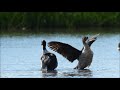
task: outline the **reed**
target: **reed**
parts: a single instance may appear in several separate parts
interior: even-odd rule
[[[120,25],[120,12],[0,12],[0,27],[1,31],[12,31],[25,30],[27,29],[29,31],[36,31],[40,32],[38,31],[43,30],[39,28],[71,28],[88,27],[119,27]]]

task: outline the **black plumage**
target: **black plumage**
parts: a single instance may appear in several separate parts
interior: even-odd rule
[[[55,55],[55,54],[48,52],[46,48],[46,41],[44,40],[42,41],[43,49],[43,54],[41,58],[42,64],[42,68],[40,69],[45,70],[55,70],[53,69],[57,68],[58,64],[57,59]]]

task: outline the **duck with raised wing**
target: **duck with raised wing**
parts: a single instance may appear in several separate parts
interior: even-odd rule
[[[80,50],[77,49],[68,44],[56,41],[52,41],[48,43],[48,47],[49,47],[54,51],[60,54],[71,62],[72,62],[77,59],[78,61],[78,65],[74,68],[77,69],[83,69],[91,65],[91,64],[93,57],[93,52],[90,47],[93,42],[96,41],[97,38],[99,34],[96,35],[88,39],[88,37],[83,37],[82,40],[84,47]]]
[[[41,58],[42,63],[42,67],[41,70],[45,70],[49,71],[50,70],[55,70],[53,69],[57,68],[58,64],[57,59],[55,54],[51,53],[48,51],[47,52],[46,45],[46,41],[44,39],[41,44],[43,47],[43,54]]]

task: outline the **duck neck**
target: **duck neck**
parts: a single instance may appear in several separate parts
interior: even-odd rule
[[[85,49],[89,49],[90,48],[88,44],[87,45],[86,41],[83,41],[83,44],[84,46],[81,51],[83,51]]]
[[[43,47],[43,51],[46,50],[46,46],[44,44]]]
[[[84,46],[81,50],[81,53],[84,49]]]
[[[43,45],[43,54],[49,53],[47,50],[45,45]]]

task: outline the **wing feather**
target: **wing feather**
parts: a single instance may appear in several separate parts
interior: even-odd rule
[[[48,47],[49,47],[54,51],[60,54],[71,62],[72,62],[77,59],[78,59],[80,54],[81,54],[81,51],[80,51],[68,44],[60,42],[54,41],[52,41],[48,43]]]

